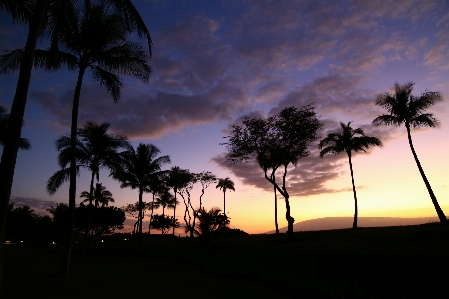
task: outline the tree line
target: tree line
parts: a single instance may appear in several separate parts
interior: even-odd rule
[[[142,156],[152,157],[158,162],[148,165],[153,172],[162,174],[161,166],[168,162],[168,157],[155,157],[160,153],[149,145],[141,144],[135,149],[127,146],[123,154],[107,160],[95,160],[93,156],[83,156],[86,149],[79,143],[84,139],[78,127],[78,110],[84,76],[90,73],[92,79],[107,90],[115,102],[120,100],[123,75],[128,75],[147,83],[152,72],[148,61],[151,56],[152,40],[148,29],[138,12],[130,0],[112,0],[108,1],[92,0],[79,1],[43,0],[0,0],[0,8],[12,16],[13,20],[28,25],[28,34],[25,47],[0,55],[0,74],[19,70],[19,74],[16,91],[5,130],[1,132],[3,151],[0,164],[0,271],[3,263],[3,243],[18,149],[30,147],[23,143],[21,133],[30,80],[33,67],[55,70],[65,67],[77,72],[77,82],[74,86],[70,134],[57,139],[60,169],[47,183],[47,190],[54,193],[63,182],[69,181],[69,192],[67,240],[59,275],[68,275],[71,256],[76,215],[76,176],[82,167],[87,167],[92,173],[87,209],[88,218],[85,230],[89,231],[92,226],[93,195],[95,191],[93,183],[95,178],[99,181],[99,168],[109,168],[113,177],[121,182],[121,186],[139,190],[137,218],[137,232],[142,233],[143,206],[142,193],[147,192],[147,177],[139,172],[141,165],[136,164]],[[242,124],[233,125],[227,144],[229,163],[238,163],[253,160],[258,162],[266,179],[285,199],[289,238],[293,238],[293,227],[294,219],[290,212],[289,196],[286,179],[289,165],[296,165],[300,159],[310,154],[308,147],[318,139],[318,132],[322,130],[322,124],[318,121],[313,105],[300,108],[290,107],[284,109],[277,115],[264,119],[245,119]],[[413,83],[403,85],[395,84],[395,94],[385,93],[378,95],[376,104],[386,109],[388,114],[378,116],[373,123],[377,125],[383,124],[396,126],[405,125],[410,146],[417,165],[441,222],[447,222],[421,166],[413,146],[410,130],[416,127],[434,127],[439,123],[426,109],[443,98],[438,92],[426,92],[420,97],[411,96]],[[349,160],[355,204],[354,227],[357,226],[357,200],[351,158],[351,151],[364,151],[370,146],[381,146],[380,141],[366,137],[360,129],[352,130],[349,123],[320,143],[321,154],[347,152]],[[200,212],[192,213],[189,183],[180,184],[185,173],[179,169],[172,169],[165,182],[167,187],[173,191],[175,216],[178,194],[186,205],[184,216],[189,232],[194,232],[195,217],[200,218]],[[129,34],[136,34],[148,43],[148,48],[129,40]],[[109,150],[116,151],[125,144],[124,136],[115,135],[117,143]],[[37,39],[42,36],[48,43],[48,49],[36,49]],[[224,193],[224,211],[226,190],[233,190],[233,186],[220,186]],[[3,295],[2,273],[0,272],[0,299]],[[282,182],[276,182],[276,171],[282,173]],[[137,176],[131,175],[135,169]],[[177,225],[173,224],[172,233]]]

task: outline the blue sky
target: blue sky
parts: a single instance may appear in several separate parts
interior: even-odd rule
[[[369,135],[383,139],[384,149],[374,149],[367,155],[357,155],[355,161],[355,179],[360,189],[360,214],[372,216],[433,216],[432,207],[409,150],[404,130],[371,126],[372,120],[384,111],[374,105],[375,95],[392,89],[394,83],[415,82],[414,94],[418,95],[426,90],[441,91],[445,100],[430,110],[442,121],[440,128],[414,132],[417,151],[442,207],[449,213],[449,195],[444,178],[449,165],[447,152],[449,127],[447,104],[449,97],[449,3],[442,0],[416,1],[133,1],[149,28],[153,41],[153,57],[149,60],[154,72],[148,85],[131,78],[125,78],[121,101],[115,105],[111,97],[86,75],[81,95],[79,125],[89,121],[111,123],[111,129],[128,136],[136,146],[139,142],[156,144],[164,155],[170,155],[173,164],[195,172],[210,171],[221,177],[230,176],[236,183],[236,192],[227,195],[227,208],[233,225],[251,232],[272,231],[273,207],[271,185],[263,179],[261,169],[252,164],[229,167],[223,163],[224,139],[228,125],[247,115],[264,116],[272,114],[287,106],[315,103],[318,115],[325,125],[323,136],[337,127],[339,121],[352,121]],[[22,136],[30,139],[33,149],[19,154],[12,194],[12,201],[31,204],[39,209],[55,202],[67,202],[68,184],[51,197],[45,191],[45,182],[58,168],[54,143],[57,137],[69,131],[71,103],[77,74],[66,70],[54,72],[33,70]],[[311,155],[290,171],[289,181],[296,220],[330,216],[352,216],[353,210],[346,156],[318,157],[318,150],[315,144]],[[27,29],[0,13],[0,51],[23,47]],[[104,171],[99,179],[113,194],[118,206],[137,201],[137,190],[122,189]],[[0,104],[9,108],[13,99],[18,73],[0,74]],[[222,205],[222,194],[212,186],[206,191],[207,207]],[[88,189],[89,174],[84,170],[78,180],[77,193]],[[410,201],[409,186],[419,187]],[[41,39],[38,47],[48,48],[47,40]],[[280,199],[279,218],[283,218],[284,210]],[[395,187],[388,184],[394,179],[398,180]]]

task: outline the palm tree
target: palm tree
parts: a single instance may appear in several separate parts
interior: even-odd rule
[[[155,146],[151,144],[144,144],[140,143],[135,150],[131,146],[127,151],[120,153],[120,162],[112,174],[113,177],[121,182],[121,188],[129,187],[133,189],[138,189],[139,193],[139,211],[138,215],[139,229],[138,233],[142,235],[142,228],[143,212],[142,214],[143,204],[142,197],[144,192],[151,192],[150,185],[152,179],[155,175],[159,175],[164,172],[161,169],[163,165],[171,162],[168,155],[157,157],[160,153],[160,150]]]
[[[319,146],[320,150],[320,157],[323,158],[325,154],[331,153],[336,155],[345,151],[348,156],[351,175],[354,199],[355,210],[354,214],[353,229],[357,229],[358,209],[356,191],[354,181],[352,161],[352,152],[366,151],[370,145],[383,147],[382,143],[378,138],[366,136],[361,128],[354,129],[350,126],[351,122],[346,125],[340,121],[341,128],[337,131],[328,134],[327,137],[320,141]]]
[[[8,127],[10,116],[7,112],[6,114],[6,109],[2,106],[0,106],[0,146],[4,146],[4,145],[6,141],[6,132]],[[27,150],[31,149],[31,145],[28,139],[22,138],[20,138],[19,147],[21,149]]]
[[[90,205],[92,205],[92,200],[94,200],[96,209],[101,204],[102,207],[108,207],[109,202],[113,203],[115,202],[111,192],[104,187],[101,183],[97,183],[92,196],[91,196],[90,192],[86,191],[81,192],[80,198],[84,198],[86,199],[82,202],[89,202]]]
[[[3,260],[3,253],[4,228],[11,191],[18,150],[20,148],[21,132],[33,64],[39,63],[35,58],[35,49],[39,36],[45,29],[46,35],[51,37],[52,52],[56,52],[58,48],[58,40],[61,35],[61,30],[67,23],[67,17],[73,13],[76,0],[38,0],[34,1],[22,0],[0,0],[0,9],[10,14],[15,21],[23,22],[29,26],[29,30],[25,47],[19,59],[14,59],[15,51],[11,53],[13,57],[12,62],[8,54],[0,58],[0,74],[14,70],[20,69],[16,91],[11,110],[10,121],[6,136],[0,164],[0,217],[0,270]],[[122,16],[129,31],[136,31],[139,37],[147,39],[151,57],[151,47],[152,43],[149,31],[131,0],[111,0],[100,2]],[[67,275],[69,268],[73,236],[71,232],[67,245],[63,265],[59,271],[60,275]],[[0,297],[3,297],[3,284],[0,280]],[[71,208],[72,219],[74,217],[75,207]],[[75,190],[73,190],[72,199],[74,204]],[[86,5],[90,5],[90,1],[86,0]]]
[[[234,184],[234,182],[227,177],[224,179],[219,179],[219,181],[216,187],[216,189],[218,188],[223,191],[224,197],[224,203],[223,212],[226,216],[225,207],[225,198],[226,190],[230,190],[235,191]]]
[[[179,190],[186,186],[190,177],[187,175],[185,170],[181,169],[177,166],[173,167],[172,167],[168,174],[165,178],[165,182],[167,186],[173,188],[174,194],[175,203],[174,210],[174,221],[176,221],[176,205],[178,202],[176,198],[177,198],[178,189]],[[173,226],[173,229],[172,234],[174,238],[175,229],[175,226]]]
[[[92,204],[94,192],[94,182],[95,176],[98,182],[100,169],[105,168],[112,170],[117,160],[117,150],[121,148],[125,148],[129,146],[126,136],[114,133],[108,133],[109,123],[103,123],[99,125],[88,121],[83,127],[77,130],[76,153],[77,163],[76,168],[85,167],[91,171],[91,176],[89,198],[89,213],[87,221],[86,230],[85,241],[83,249],[83,256],[86,250],[88,233],[90,230],[90,226],[92,215]],[[71,160],[71,135],[64,135],[59,138],[56,143],[59,152],[58,159],[61,169],[54,174],[47,182],[47,190],[50,194],[54,194],[64,182],[70,179],[70,173],[71,169],[67,167]]]
[[[426,91],[419,97],[413,96],[412,92],[414,84],[410,82],[403,85],[395,84],[395,91],[393,95],[387,92],[378,95],[376,101],[376,105],[383,107],[389,114],[380,115],[373,120],[374,125],[379,125],[384,124],[398,127],[404,124],[406,128],[409,144],[416,163],[420,173],[428,191],[440,221],[441,222],[447,222],[447,218],[439,205],[428,180],[421,165],[414,148],[411,136],[411,128],[431,127],[435,127],[440,123],[431,113],[427,113],[426,109],[438,102],[442,101],[442,93]]]

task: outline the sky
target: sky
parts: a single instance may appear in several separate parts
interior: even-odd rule
[[[321,139],[339,127],[339,122],[352,122],[353,128],[362,128],[366,134],[383,140],[383,148],[371,148],[367,153],[355,154],[353,164],[360,217],[423,217],[436,216],[435,210],[415,163],[408,142],[405,127],[372,126],[372,119],[387,112],[375,105],[376,95],[387,91],[392,92],[395,83],[415,82],[413,93],[416,97],[426,91],[440,91],[444,100],[429,109],[441,123],[438,128],[412,130],[414,146],[442,210],[449,215],[448,159],[449,137],[449,2],[442,0],[413,1],[409,0],[385,1],[285,1],[279,0],[217,1],[133,1],[150,31],[153,42],[151,64],[153,73],[148,84],[123,76],[122,96],[118,104],[87,75],[84,80],[81,94],[78,124],[82,125],[89,121],[111,123],[111,131],[127,135],[135,147],[141,142],[154,144],[173,161],[163,169],[175,166],[195,172],[209,171],[221,178],[228,177],[235,182],[235,192],[226,192],[226,211],[231,220],[231,227],[241,229],[249,233],[263,233],[274,229],[274,195],[272,185],[263,178],[263,171],[254,163],[230,166],[225,163],[226,146],[222,145],[231,125],[246,117],[268,117],[289,106],[301,107],[313,103],[325,129],[319,134]],[[50,197],[45,190],[46,181],[58,169],[55,139],[69,132],[71,108],[77,73],[64,69],[53,72],[35,69],[32,74],[22,136],[31,140],[32,150],[19,152],[11,197],[16,206],[27,204],[40,213],[57,203],[68,203],[68,182]],[[311,154],[289,170],[287,180],[292,215],[297,222],[324,217],[351,217],[354,213],[354,203],[347,155],[319,157],[318,144],[310,145]],[[13,22],[9,16],[0,11],[0,51],[24,47],[27,33],[27,27]],[[113,193],[117,207],[138,201],[138,190],[120,189],[120,183],[111,179],[107,171],[101,171],[100,182]],[[14,95],[18,73],[0,74],[0,104],[10,109]],[[203,200],[205,208],[223,207],[223,193],[212,185],[206,190]],[[77,182],[77,194],[89,189],[89,170],[82,170]],[[278,194],[278,218],[280,227],[286,226],[284,201]],[[197,206],[201,189],[199,184],[193,188],[192,199]],[[37,48],[48,49],[48,42],[42,37]],[[182,221],[183,205],[177,208],[176,217]],[[144,194],[144,201],[151,201],[151,194]]]

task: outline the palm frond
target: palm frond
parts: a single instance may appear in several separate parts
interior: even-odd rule
[[[94,81],[98,82],[101,86],[105,86],[107,90],[112,96],[114,100],[114,102],[116,102],[120,99],[122,84],[120,77],[112,73],[105,70],[98,66],[91,66],[92,72],[92,77]]]
[[[47,182],[46,187],[47,192],[51,195],[53,195],[59,189],[62,184],[70,179],[70,168],[63,168],[52,175]],[[76,168],[76,172],[78,175],[79,171],[79,167],[77,164]]]
[[[373,124],[378,126],[383,124],[386,125],[390,125],[398,127],[403,123],[403,120],[402,119],[397,117],[398,116],[390,115],[380,115],[373,120]]]

